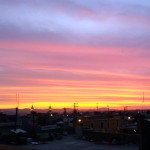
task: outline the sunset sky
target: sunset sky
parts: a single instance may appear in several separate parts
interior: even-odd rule
[[[150,106],[150,0],[58,0],[0,0],[0,108],[12,108],[16,107],[16,93],[19,93],[20,101],[19,108],[29,108],[32,104],[37,108],[48,108],[50,104],[54,108],[59,108],[68,107],[72,108],[74,102],[78,102],[79,108],[96,108],[96,103],[99,103],[99,107],[104,107],[108,106],[123,109],[123,106],[137,107],[142,106]],[[144,104],[143,101],[143,91],[144,93]]]

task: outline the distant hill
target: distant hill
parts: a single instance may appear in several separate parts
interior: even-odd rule
[[[1,112],[8,115],[14,115],[15,113],[15,108],[11,108],[13,109],[0,109],[0,113]],[[30,113],[30,109],[28,108],[24,108],[26,109],[19,109],[19,114],[21,115],[25,115]],[[35,109],[35,111],[40,113],[44,113],[48,112],[48,109]],[[62,109],[52,109],[52,112],[63,113],[64,111],[63,107]],[[71,108],[66,108],[66,111],[69,113],[73,111]]]

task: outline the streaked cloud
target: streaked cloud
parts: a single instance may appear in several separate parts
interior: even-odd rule
[[[149,42],[150,38],[150,2],[147,0],[140,1],[136,0],[131,1],[127,0],[117,0],[113,1],[109,0],[104,1],[100,0],[88,0],[84,1],[78,0],[47,0],[43,1],[39,0],[32,0],[28,1],[24,0],[0,0],[0,81],[0,100],[5,108],[10,104],[14,106],[15,93],[19,91],[22,95],[22,107],[28,106],[30,102],[40,105],[43,100],[45,106],[50,102],[56,104],[64,101],[69,107],[75,100],[83,103],[88,107],[91,103],[95,103],[101,98],[106,107],[108,103],[113,106],[133,105],[140,104],[143,91],[145,91],[147,106],[150,98],[150,64],[150,46]]]

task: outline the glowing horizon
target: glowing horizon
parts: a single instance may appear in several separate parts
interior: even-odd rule
[[[113,2],[109,0],[104,1],[100,0],[86,1],[86,3],[80,0],[66,0],[36,1],[32,0],[28,1],[13,0],[8,0],[0,1],[0,66],[0,109],[16,108],[16,93],[20,93],[20,108],[30,108],[33,103],[36,108],[48,108],[49,104],[54,108],[60,108],[67,107],[72,108],[74,102],[79,102],[79,109],[96,109],[96,102],[101,107],[109,107],[118,109],[127,106],[135,108],[149,108],[150,104],[150,24],[150,16],[149,12],[150,6],[150,2],[146,0],[141,1],[135,0],[131,1],[127,0],[126,1],[114,0]],[[143,101],[143,91],[144,93],[144,104]]]

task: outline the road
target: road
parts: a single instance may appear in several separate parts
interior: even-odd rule
[[[82,140],[79,140],[75,138],[72,136],[69,136],[65,137],[61,140],[57,140],[51,141],[46,144],[32,145],[31,144],[29,145],[21,146],[24,148],[30,148],[34,150],[138,150],[138,146],[132,145],[111,145],[113,146],[105,145],[96,144],[93,142],[86,141]]]

